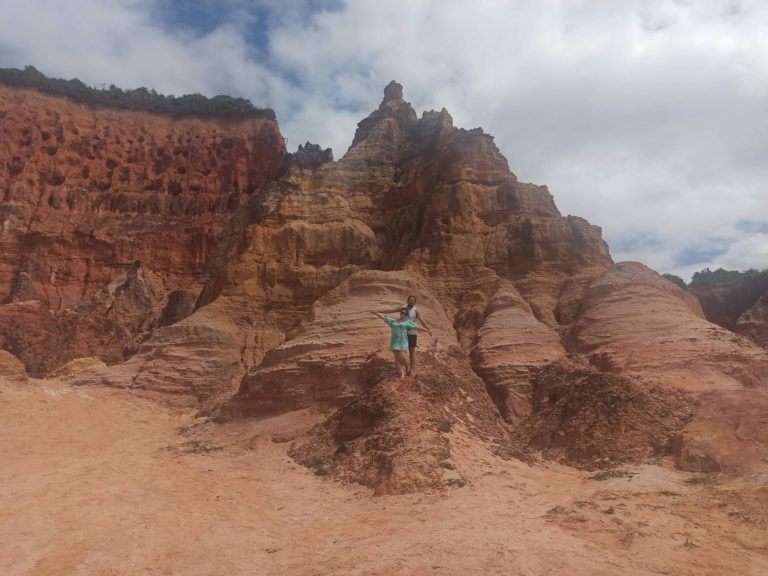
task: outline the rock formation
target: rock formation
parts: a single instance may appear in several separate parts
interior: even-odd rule
[[[313,144],[287,160],[276,124],[264,118],[231,124],[189,119],[182,121],[115,111],[88,112],[96,121],[79,120],[76,139],[68,122],[83,110],[46,97],[3,89],[6,116],[26,117],[33,102],[41,119],[53,110],[65,136],[49,156],[41,133],[28,131],[34,145],[13,145],[6,165],[2,273],[8,302],[0,308],[0,345],[18,353],[32,371],[47,371],[76,356],[99,356],[110,365],[75,374],[72,383],[116,385],[195,406],[218,420],[266,416],[304,408],[329,410],[328,419],[292,446],[294,457],[317,470],[364,483],[390,493],[461,480],[446,477],[447,430],[455,429],[522,457],[531,449],[579,465],[595,466],[611,449],[631,460],[672,452],[681,467],[746,471],[759,466],[768,444],[762,436],[768,363],[765,348],[706,321],[697,300],[639,263],[613,263],[598,228],[580,218],[560,215],[547,188],[518,181],[490,137],[479,129],[459,130],[446,110],[417,115],[395,82],[386,87],[381,106],[359,124],[351,147],[337,163]],[[397,308],[412,293],[433,334],[420,333],[418,375],[401,386],[393,370],[386,325],[370,312]],[[736,443],[758,459],[728,458],[719,438]],[[726,404],[733,415],[752,402],[749,419],[717,418],[714,406]],[[62,176],[35,181],[29,175],[33,167],[41,174],[55,168]],[[68,201],[75,185],[85,190],[84,205]],[[80,135],[87,135],[92,148],[76,148]],[[62,350],[41,352],[54,340]],[[77,161],[91,168],[73,173]],[[50,199],[66,191],[64,204]]]
[[[97,355],[112,364],[129,357],[157,324],[171,293],[178,290],[198,291],[226,221],[250,196],[278,173],[285,153],[283,139],[275,122],[265,118],[232,121],[191,118],[173,119],[147,113],[90,108],[23,88],[0,86],[0,135],[4,144],[0,151],[0,303],[0,346],[11,350],[23,360],[32,374],[40,375],[77,356]]]
[[[28,378],[26,370],[23,363],[17,358],[5,350],[0,350],[0,376],[4,378],[8,381],[17,384],[23,384],[27,382]]]
[[[739,333],[745,335],[764,348],[768,349],[768,290],[746,311],[741,314],[738,319],[735,330]]]
[[[688,290],[699,299],[706,317],[709,321],[748,337],[761,346],[768,347],[768,271],[759,272],[753,269],[742,273],[720,269],[713,272],[708,269],[695,274]]]

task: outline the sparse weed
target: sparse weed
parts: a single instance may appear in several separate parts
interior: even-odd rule
[[[178,446],[168,446],[167,449],[172,452],[185,453],[206,454],[224,449],[222,447],[213,445],[204,440],[194,439],[186,442]]]
[[[451,478],[446,481],[447,486],[453,488],[461,488],[465,486],[466,485],[466,481],[462,478]]]
[[[345,454],[349,451],[350,443],[347,441],[342,441],[335,451],[334,456],[339,456]]]
[[[531,463],[531,457],[522,449],[512,446],[504,444],[493,444],[491,447],[491,451],[498,456],[504,459],[508,460],[513,458],[529,464]]]
[[[625,463],[626,463],[626,458],[620,454],[614,453],[608,456],[608,463],[609,467],[617,467]]]
[[[443,433],[447,433],[451,432],[452,428],[452,424],[449,420],[443,419],[436,419],[434,422],[436,427],[438,431]]]
[[[615,513],[615,508],[612,506],[611,506],[606,509],[602,511],[605,514],[611,515]]]
[[[450,470],[455,470],[455,466],[452,464],[448,462],[443,461],[439,463],[441,467]]]
[[[680,493],[668,490],[664,490],[660,492],[661,495],[671,497],[676,497],[681,495]]]
[[[307,458],[302,462],[305,467],[312,468],[321,467],[323,461],[321,457],[316,455],[314,455]]]
[[[551,516],[559,514],[565,512],[565,508],[563,506],[557,505],[549,509],[546,513],[547,516]]]
[[[684,481],[686,484],[693,485],[708,485],[714,483],[714,478],[706,476],[701,477],[693,477],[689,478]]]
[[[600,481],[604,481],[613,478],[632,478],[635,474],[629,471],[616,469],[609,469],[607,470],[603,470],[589,477],[589,479]]]

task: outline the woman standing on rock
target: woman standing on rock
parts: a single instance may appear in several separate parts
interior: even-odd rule
[[[398,312],[402,310],[407,310],[408,318],[417,325],[407,331],[408,345],[410,361],[410,366],[407,375],[413,374],[416,366],[416,358],[417,336],[418,322],[422,323],[428,334],[432,336],[431,330],[427,324],[426,320],[421,316],[416,307],[416,295],[410,295],[407,300],[407,304],[403,309],[386,310],[381,313],[391,313]]]
[[[373,314],[383,319],[389,326],[391,331],[390,350],[394,353],[395,365],[401,380],[404,380],[406,373],[409,373],[407,353],[409,349],[408,336],[408,331],[417,329],[416,323],[409,319],[409,310],[404,307],[400,309],[400,315],[398,320],[388,317],[378,312],[373,312]]]

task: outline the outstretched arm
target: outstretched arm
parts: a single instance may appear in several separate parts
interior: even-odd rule
[[[389,314],[399,313],[397,312],[399,312],[401,308],[395,308],[391,309],[384,310],[378,311],[373,313]]]
[[[393,319],[383,315],[380,312],[372,311],[372,314],[382,319],[386,323],[391,326],[394,321]]]
[[[431,329],[429,328],[428,324],[420,314],[417,309],[416,313],[416,317],[418,322],[422,324],[430,336],[432,335]]]

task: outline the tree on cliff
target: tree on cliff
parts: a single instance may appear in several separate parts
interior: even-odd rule
[[[112,84],[108,89],[98,89],[90,87],[77,79],[68,80],[48,78],[31,65],[21,70],[14,68],[0,69],[0,83],[13,86],[33,88],[45,93],[68,98],[76,102],[94,106],[145,111],[179,117],[189,116],[234,118],[261,117],[275,120],[274,110],[263,108],[257,108],[249,100],[220,95],[210,98],[198,94],[186,95],[178,97],[171,95],[165,96],[153,90],[142,87],[132,90],[124,90]]]
[[[678,276],[671,274],[666,273],[661,275],[666,279],[675,284],[684,290],[687,288],[685,283],[683,279]]]

